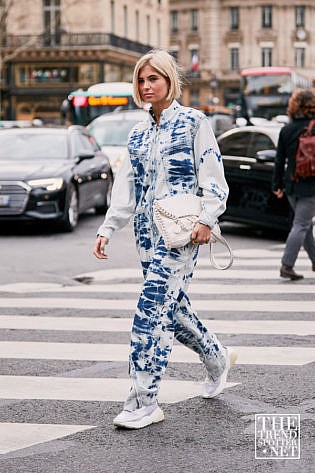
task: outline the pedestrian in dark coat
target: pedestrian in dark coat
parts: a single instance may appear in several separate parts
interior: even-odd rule
[[[288,115],[290,119],[290,123],[282,128],[280,132],[273,176],[273,192],[278,198],[282,198],[285,193],[294,212],[294,218],[292,226],[286,242],[285,249],[282,258],[282,265],[280,269],[280,276],[294,280],[302,279],[303,275],[295,273],[294,266],[302,245],[309,256],[312,263],[312,270],[315,271],[315,247],[312,221],[315,215],[315,177],[295,178],[296,153],[298,145],[298,139],[302,132],[309,124],[310,120],[315,119],[315,95],[313,91],[309,89],[297,89],[292,95],[289,101],[288,110]]]

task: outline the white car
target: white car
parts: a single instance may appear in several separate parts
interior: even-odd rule
[[[109,157],[110,162],[114,176],[115,176],[127,152],[127,141],[130,130],[139,122],[145,120],[148,113],[142,109],[136,110],[122,110],[109,113],[100,116],[93,120],[87,127],[104,153]]]

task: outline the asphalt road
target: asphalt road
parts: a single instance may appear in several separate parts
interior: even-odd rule
[[[298,267],[305,275],[305,279],[296,283],[280,280],[278,272],[284,236],[254,231],[242,226],[223,224],[222,229],[235,251],[235,263],[232,269],[222,272],[209,268],[206,248],[202,248],[194,282],[191,286],[191,299],[203,321],[215,330],[223,344],[238,348],[239,358],[229,375],[230,386],[216,400],[203,400],[198,393],[204,370],[187,349],[187,355],[177,343],[164,379],[163,406],[165,422],[137,431],[114,430],[111,420],[119,411],[128,388],[127,357],[130,321],[141,279],[131,226],[118,233],[109,245],[109,261],[97,261],[92,254],[95,235],[102,218],[87,213],[74,234],[56,233],[49,227],[7,226],[0,228],[0,450],[0,473],[166,473],[313,472],[314,458],[312,438],[314,423],[313,387],[314,383],[314,319],[315,277],[304,254],[299,255]],[[297,454],[294,442],[285,443],[284,439],[294,439],[297,417],[300,416],[300,458],[289,458]],[[255,436],[268,439],[266,453],[258,445],[255,459]],[[255,419],[258,414],[263,414],[265,429],[261,430],[261,418]],[[272,429],[271,419],[282,429]],[[279,440],[272,444],[273,435]],[[289,417],[290,429],[286,429]]]

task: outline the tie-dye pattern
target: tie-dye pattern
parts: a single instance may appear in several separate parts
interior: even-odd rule
[[[110,238],[113,231],[123,227],[128,222],[128,216],[134,215],[134,232],[143,270],[144,282],[138,303],[132,329],[129,368],[132,385],[129,395],[125,403],[125,409],[132,410],[155,401],[158,393],[161,378],[166,369],[173,344],[174,337],[179,341],[197,353],[204,364],[210,376],[215,379],[222,373],[226,362],[226,351],[214,334],[210,334],[193,311],[186,291],[197,260],[198,248],[191,243],[180,249],[167,250],[153,220],[152,206],[154,198],[161,198],[179,193],[193,193],[202,195],[202,211],[200,221],[212,227],[219,217],[224,211],[228,193],[228,188],[225,180],[221,156],[215,139],[207,118],[200,111],[180,106],[175,100],[170,107],[162,112],[158,128],[150,115],[147,122],[141,122],[131,131],[128,143],[129,161],[123,164],[123,168],[114,185],[111,207],[106,216],[104,223],[97,232]]]

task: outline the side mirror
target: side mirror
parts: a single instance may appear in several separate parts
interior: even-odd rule
[[[94,153],[90,150],[82,150],[76,155],[76,159],[77,163],[79,163],[84,160],[89,159],[93,159],[95,157],[95,153]]]
[[[257,152],[256,155],[256,159],[261,162],[274,162],[276,155],[276,150],[274,149],[271,149],[267,150],[262,150]]]

